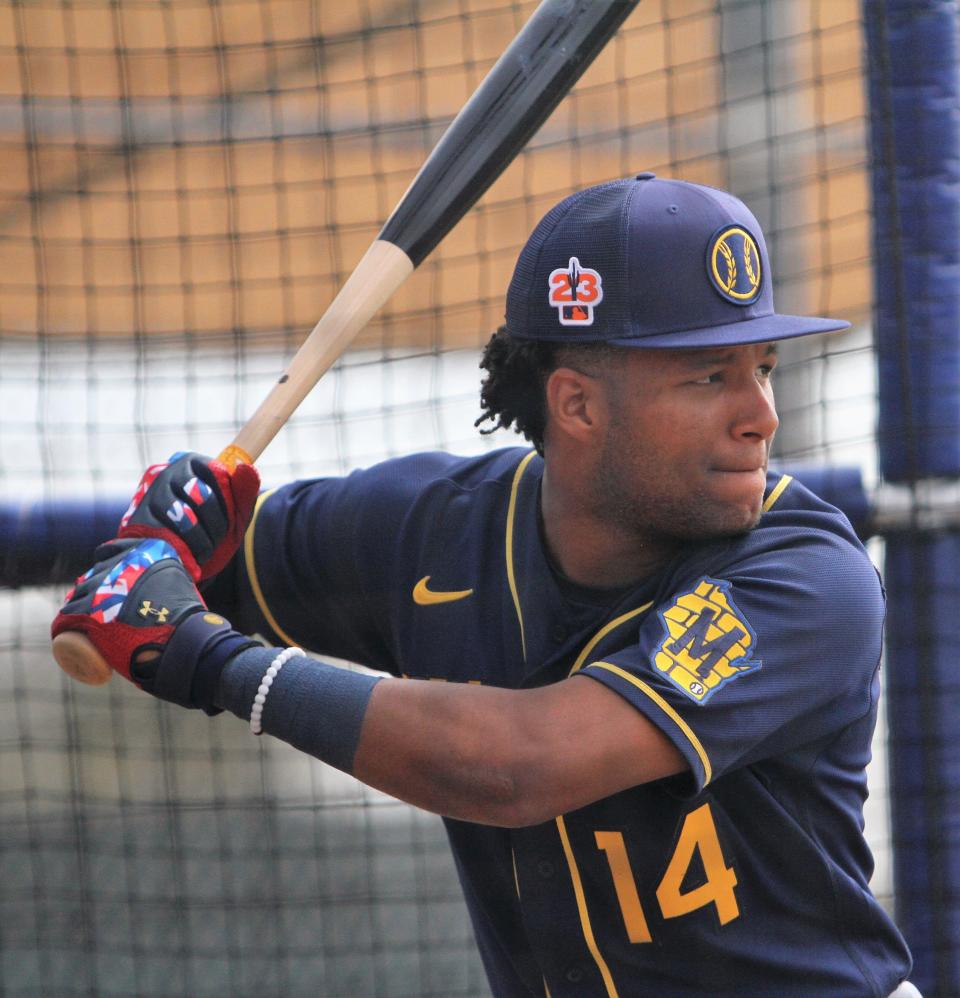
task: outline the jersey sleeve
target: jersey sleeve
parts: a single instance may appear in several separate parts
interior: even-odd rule
[[[590,662],[582,671],[622,695],[672,739],[690,763],[697,791],[724,773],[779,754],[800,749],[816,753],[822,743],[872,709],[882,640],[883,594],[877,572],[857,542],[816,529],[795,536],[790,544],[744,542],[736,557],[677,580],[642,621],[637,643]]]
[[[313,479],[292,483],[261,495],[230,582],[215,585],[210,603],[246,633],[258,633],[274,644],[297,644],[307,650],[352,661],[382,671],[395,672],[395,657],[389,619],[389,606],[398,560],[397,539],[409,509],[423,483],[437,472],[432,455],[419,455],[415,458],[388,462],[338,478]]]

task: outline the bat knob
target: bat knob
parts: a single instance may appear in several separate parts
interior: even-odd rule
[[[254,459],[246,450],[234,443],[229,445],[218,455],[218,459],[232,471],[240,464],[254,465]]]
[[[111,679],[112,669],[91,641],[84,634],[74,631],[60,633],[54,638],[52,644],[53,655],[61,669],[74,679],[88,685],[103,685]]]

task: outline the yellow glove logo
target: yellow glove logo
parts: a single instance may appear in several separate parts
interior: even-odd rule
[[[157,619],[157,623],[161,624],[165,623],[170,612],[168,608],[164,607],[155,608],[150,600],[144,599],[138,611],[140,615],[146,618],[153,614]]]
[[[698,704],[704,704],[721,686],[762,666],[759,659],[752,660],[748,657],[756,642],[756,634],[729,595],[730,583],[703,577],[692,590],[681,594],[659,615],[664,625],[664,636],[654,651],[654,665],[683,693]]]

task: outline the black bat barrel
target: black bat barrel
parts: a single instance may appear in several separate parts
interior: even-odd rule
[[[378,237],[400,247],[417,267],[488,188],[552,112],[640,0],[545,0],[505,51],[437,145],[381,231]]]

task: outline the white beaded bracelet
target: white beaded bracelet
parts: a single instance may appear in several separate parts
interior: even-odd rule
[[[304,651],[298,647],[289,647],[279,652],[266,671],[257,690],[252,707],[249,721],[252,734],[259,735],[263,732],[261,723],[264,704],[272,684],[284,664],[292,658],[305,655]]]

